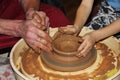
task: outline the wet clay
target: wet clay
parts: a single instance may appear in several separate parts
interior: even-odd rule
[[[117,70],[117,69],[119,70],[120,65],[117,57],[115,57],[113,52],[110,48],[109,50],[108,48],[105,44],[101,43],[97,43],[95,49],[96,47],[97,53],[97,58],[95,62],[95,63],[87,68],[82,70],[74,71],[70,72],[66,72],[55,70],[46,65],[45,65],[40,56],[36,55],[31,49],[29,49],[23,52],[21,56],[22,57],[21,62],[22,66],[21,67],[21,72],[25,72],[29,75],[34,75],[32,74],[36,75],[32,78],[38,77],[39,79],[39,80],[43,79],[44,80],[69,80],[67,79],[74,80],[87,80],[91,79],[100,80],[105,80],[109,77],[108,75],[109,73],[107,72],[110,72],[115,69]],[[115,63],[117,64],[112,64]],[[113,74],[115,74],[114,72]]]
[[[85,57],[81,56],[82,57],[77,56],[78,54],[77,50],[78,48],[81,44],[81,38],[77,36],[69,35],[62,35],[54,40],[53,41],[52,48],[53,46],[53,52],[52,50],[50,54],[49,52],[49,54],[43,51],[42,50],[41,57],[41,58],[45,65],[55,70],[62,71],[75,71],[84,69],[88,67],[94,63],[96,59],[97,55],[96,53],[96,49],[95,48],[91,48],[93,49],[88,53],[87,54]]]

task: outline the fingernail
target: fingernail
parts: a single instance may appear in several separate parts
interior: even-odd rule
[[[41,53],[41,49],[40,49],[35,53],[38,55],[42,54]]]
[[[52,51],[53,50],[51,46],[50,50]]]
[[[81,55],[84,57],[87,55],[85,53]]]
[[[82,57],[82,55],[80,54],[76,54],[77,57]]]
[[[53,50],[52,45],[49,47],[50,49],[51,52]]]

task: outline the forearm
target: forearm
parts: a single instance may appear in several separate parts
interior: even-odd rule
[[[18,37],[20,37],[20,35],[19,35],[17,30],[18,30],[19,25],[20,26],[19,22],[20,23],[23,21],[21,20],[10,20],[0,19],[0,34],[10,35]]]
[[[103,28],[92,32],[92,36],[94,37],[96,42],[103,39],[115,34],[119,32],[120,32],[120,19],[119,19],[115,21],[109,25]]]
[[[25,11],[26,11],[31,8],[36,9],[34,10],[39,10],[40,0],[20,0],[21,4],[23,7]]]
[[[74,25],[79,27],[80,30],[86,22],[91,12],[94,0],[83,0],[77,11],[75,20]]]

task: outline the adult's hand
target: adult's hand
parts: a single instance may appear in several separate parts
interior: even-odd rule
[[[44,29],[43,30],[48,28],[50,23],[49,24],[49,19],[46,14],[45,12],[41,11],[36,11],[32,8],[30,8],[26,13],[26,19],[33,19],[33,17],[36,21],[37,22],[41,24],[42,25],[44,26],[40,26],[42,28],[40,29]],[[37,27],[38,26],[40,25],[38,25],[34,23]]]
[[[35,52],[39,53],[40,49],[45,50],[43,51],[49,52],[51,49],[51,42],[52,42],[51,38],[46,31],[42,30],[41,31],[41,27],[46,27],[49,23],[48,17],[47,17],[45,13],[41,12],[37,12],[38,15],[42,15],[40,16],[42,20],[40,23],[38,19],[37,21],[37,18],[33,18],[32,16],[34,12],[33,13],[31,12],[30,11],[29,16],[27,16],[27,19],[21,22],[19,27],[18,30],[19,33],[21,37],[23,37],[26,42]]]

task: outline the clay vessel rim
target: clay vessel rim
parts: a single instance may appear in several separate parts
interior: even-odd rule
[[[71,52],[67,52],[61,51],[53,47],[53,49],[56,53],[69,56],[73,56],[77,54],[79,52],[75,51]]]
[[[57,43],[59,46],[59,44],[64,42],[68,42],[72,44],[75,44],[73,43],[80,45],[79,41],[80,37],[71,35],[63,35],[63,36],[58,38],[53,41],[52,47],[55,52],[59,54],[69,56],[73,56],[77,54],[78,53],[76,48],[76,51],[64,51],[60,50],[55,46],[57,41],[59,41],[61,42]],[[67,40],[66,38],[67,36]],[[70,40],[70,38],[71,38],[71,39]],[[64,39],[64,40],[63,41],[63,39]],[[60,41],[60,40],[61,40],[62,41]]]

